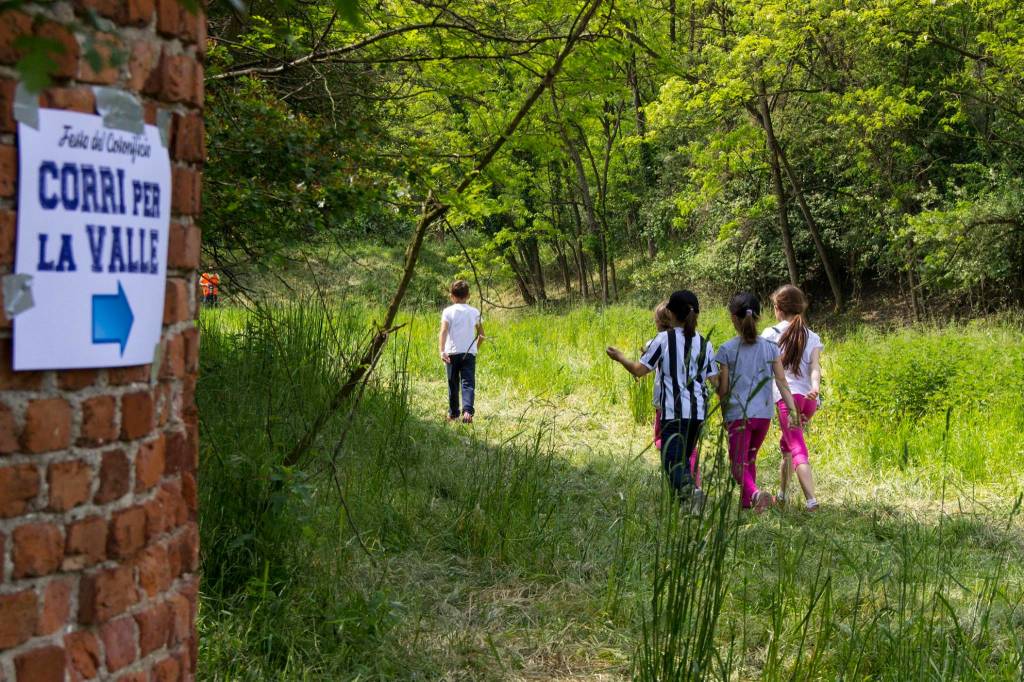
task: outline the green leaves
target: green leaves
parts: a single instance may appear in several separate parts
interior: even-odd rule
[[[45,37],[29,35],[23,35],[15,38],[14,45],[16,50],[23,52],[24,56],[17,62],[16,68],[22,81],[31,93],[37,93],[50,84],[52,74],[57,71],[57,63],[55,57],[64,54],[64,46],[56,40]]]

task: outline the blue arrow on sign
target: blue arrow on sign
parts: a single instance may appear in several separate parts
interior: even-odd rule
[[[92,343],[96,344],[107,343],[119,343],[121,355],[123,355],[134,319],[129,302],[119,280],[117,294],[98,294],[92,296]]]

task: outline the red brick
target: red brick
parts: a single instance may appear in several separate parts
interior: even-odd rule
[[[199,214],[201,205],[201,173],[193,169],[174,165],[172,169],[172,187],[171,206],[173,214],[194,215]]]
[[[42,107],[67,110],[90,114],[95,113],[95,97],[91,88],[83,87],[53,87],[43,90],[41,97]]]
[[[169,269],[194,270],[199,267],[201,240],[201,231],[197,226],[172,223],[170,227],[170,233],[168,251],[168,265]]]
[[[167,379],[182,378],[185,373],[185,339],[183,335],[176,334],[166,339],[163,345],[164,352],[160,370],[160,378],[165,380]]]
[[[79,57],[79,48],[77,40],[73,34],[67,27],[52,21],[44,21],[37,27],[35,32],[37,36],[53,41],[61,46],[59,50],[50,51],[49,55],[57,65],[54,75],[58,77],[65,78],[75,75]]]
[[[70,633],[63,639],[67,658],[67,664],[72,672],[72,679],[92,679],[96,677],[100,668],[100,656],[98,642],[94,634],[85,630]]]
[[[146,520],[147,542],[151,543],[165,532],[168,528],[173,527],[173,516],[169,519],[166,513],[163,489],[161,490],[143,505],[146,513]]]
[[[17,127],[15,119],[13,117],[13,105],[17,83],[15,80],[3,79],[0,82],[0,132],[15,132]]]
[[[196,480],[191,473],[186,472],[181,474],[182,497],[186,504],[189,514],[189,519],[195,519],[198,509],[198,489]]]
[[[152,75],[159,62],[159,48],[151,39],[148,38],[134,42],[128,64],[130,73],[129,86],[133,91],[141,91]]]
[[[8,454],[14,452],[18,449],[18,427],[13,412],[6,404],[0,403],[0,454]]]
[[[25,652],[15,657],[16,679],[34,682],[64,682],[66,657],[63,648],[56,646],[45,646]]]
[[[182,8],[177,0],[157,0],[157,30],[162,34],[168,36],[176,36],[181,28],[181,12]]]
[[[109,556],[117,558],[127,558],[132,556],[144,546],[146,541],[146,518],[145,509],[141,506],[136,506],[116,513],[112,516],[107,541],[107,551]]]
[[[130,489],[131,480],[130,463],[128,458],[122,450],[112,450],[103,453],[100,472],[100,484],[94,500],[100,504],[105,504],[121,497],[127,493]]]
[[[0,210],[0,268],[6,268],[14,265],[15,251],[16,215],[13,211],[4,210]]]
[[[188,599],[179,594],[172,594],[168,599],[168,604],[170,611],[170,633],[169,646],[175,646],[189,640],[192,633],[192,625],[191,608]]]
[[[157,410],[157,425],[162,428],[169,422],[173,409],[173,386],[168,383],[164,383],[157,388],[155,394]]]
[[[36,630],[36,635],[43,636],[54,633],[68,622],[70,611],[71,582],[67,580],[54,580],[47,585],[44,591],[43,604]]]
[[[0,468],[0,518],[7,518],[21,515],[25,512],[29,504],[36,496],[39,490],[39,474],[33,465],[26,464]]]
[[[107,532],[107,521],[103,517],[95,516],[70,523],[67,528],[67,536],[65,546],[65,559],[62,566],[65,571],[76,571],[104,560],[106,556]]]
[[[34,590],[26,590],[12,594],[0,595],[0,650],[8,649],[27,641],[33,636],[37,622],[37,596]]]
[[[13,197],[15,193],[17,174],[17,156],[16,147],[9,145],[0,145],[0,197]]]
[[[30,35],[32,31],[32,20],[30,16],[20,11],[6,11],[0,17],[0,62],[10,64],[17,62],[24,54],[22,50],[15,49],[14,44],[19,37]]]
[[[88,464],[81,460],[71,460],[52,463],[48,469],[49,495],[49,509],[55,511],[66,511],[87,501],[90,497],[92,478],[92,471]]]
[[[86,58],[79,60],[78,79],[87,83],[104,84],[112,84],[118,79],[119,68],[112,63],[113,56],[124,49],[116,36],[108,33],[96,33],[94,47],[100,58],[100,68],[97,72]]]
[[[204,125],[202,115],[198,113],[190,113],[185,115],[175,115],[173,130],[173,137],[171,147],[173,159],[180,161],[202,163],[206,154]]]
[[[132,567],[128,565],[122,565],[103,570],[82,578],[79,595],[79,620],[87,625],[104,622],[123,612],[138,601],[138,593],[134,584]]]
[[[152,395],[149,391],[136,392],[122,396],[122,419],[121,434],[124,439],[135,439],[147,436],[154,428],[154,408]]]
[[[108,371],[108,384],[118,386],[136,383],[149,382],[151,371],[151,366],[150,364],[136,366],[119,368],[113,368]]]
[[[81,410],[82,414],[82,420],[78,443],[82,445],[91,446],[100,445],[115,440],[118,435],[116,420],[117,405],[115,397],[103,395],[93,397],[83,401]]]
[[[135,461],[136,467],[136,492],[141,492],[149,489],[156,485],[163,476],[165,459],[165,437],[161,434],[158,438],[140,445]]]
[[[173,565],[170,560],[167,549],[161,544],[148,546],[135,562],[139,572],[138,580],[140,588],[145,591],[148,596],[153,597],[169,588],[176,576],[172,574]]]
[[[74,0],[75,9],[81,12],[84,10],[91,10],[109,19],[116,20],[120,19],[121,5],[120,0]]]
[[[181,483],[177,481],[169,481],[164,483],[159,494],[164,504],[167,521],[167,528],[170,529],[182,526],[189,520],[188,515],[188,508],[183,497]]]
[[[156,650],[166,645],[169,633],[169,610],[166,604],[160,603],[134,616],[139,632],[140,657],[144,657]]]
[[[181,545],[183,571],[193,573],[198,570],[199,562],[199,541],[197,525],[193,522],[189,522],[183,532]]]
[[[4,584],[6,581],[6,568],[4,565],[4,560],[6,548],[6,536],[2,533],[0,533],[0,584]]]
[[[24,524],[15,529],[12,535],[12,556],[14,568],[12,577],[17,578],[43,576],[54,572],[59,568],[64,554],[64,541],[60,530],[56,525],[45,523]]]
[[[39,453],[63,449],[70,445],[72,410],[67,401],[61,398],[32,400],[26,409],[24,426],[21,438],[22,447],[26,452]]]
[[[179,661],[174,658],[166,658],[155,665],[152,670],[153,676],[153,682],[179,682],[181,671]]]
[[[166,461],[165,466],[167,474],[174,474],[189,469],[189,463],[191,459],[190,453],[188,449],[188,442],[186,434],[181,431],[171,431],[166,433]]]
[[[104,624],[100,629],[100,636],[104,645],[106,663],[108,671],[112,672],[125,667],[135,661],[137,657],[136,634],[134,619],[126,616]]]
[[[178,103],[201,103],[196,101],[197,93],[202,87],[202,83],[196,83],[196,78],[202,75],[201,67],[191,58],[183,54],[174,55],[165,51],[162,55],[158,67],[151,74],[144,87],[144,91],[157,96],[164,101]]]
[[[119,18],[121,23],[136,26],[144,26],[150,23],[153,17],[154,9],[154,0],[128,0],[128,3],[122,3],[122,12]]]
[[[178,278],[169,278],[166,283],[163,321],[165,325],[190,319],[189,306],[188,286],[185,280]]]
[[[186,343],[186,372],[193,374],[197,374],[199,363],[199,357],[200,339],[198,329],[192,327],[183,332]]]
[[[61,390],[76,391],[93,386],[97,381],[99,376],[97,370],[85,369],[79,369],[77,370],[63,370],[58,373],[58,385]]]

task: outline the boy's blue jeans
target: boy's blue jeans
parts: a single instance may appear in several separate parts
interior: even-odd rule
[[[449,354],[449,362],[446,366],[448,385],[449,409],[449,417],[456,418],[460,416],[459,401],[461,388],[462,413],[474,414],[475,372],[475,354],[469,353]]]

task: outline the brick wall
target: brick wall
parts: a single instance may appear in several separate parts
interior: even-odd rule
[[[195,221],[199,208],[201,166],[205,153],[202,111],[205,20],[183,9],[175,0],[74,0],[0,13],[0,277],[12,271],[17,207],[17,135],[12,112],[18,52],[13,43],[19,34],[51,37],[65,46],[54,84],[39,97],[42,106],[94,113],[93,84],[113,85],[142,95],[148,123],[155,123],[158,108],[173,112],[170,144],[173,192],[161,363],[156,371],[150,366],[97,370],[11,372],[11,325],[0,308],[0,678],[1,682],[98,679],[166,681],[193,679],[195,669],[198,538],[196,519],[197,416],[194,401],[198,354],[196,286],[200,236]],[[89,23],[82,20],[90,9],[117,25],[117,30],[104,36],[124,58],[121,65],[93,69],[84,58]]]

